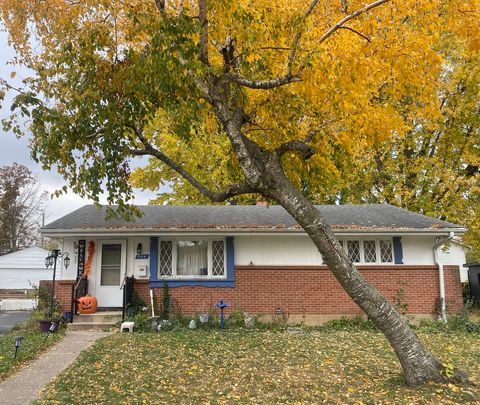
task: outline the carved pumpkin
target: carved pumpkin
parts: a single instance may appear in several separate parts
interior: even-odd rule
[[[96,312],[97,308],[97,301],[96,297],[90,296],[86,296],[79,298],[77,301],[77,307],[80,314],[91,314]]]

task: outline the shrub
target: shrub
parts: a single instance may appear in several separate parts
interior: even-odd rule
[[[130,302],[127,306],[126,311],[128,317],[134,317],[138,314],[142,314],[146,311],[147,305],[143,299],[141,299],[139,295],[134,291],[132,295],[132,298]]]
[[[233,311],[228,317],[226,321],[226,326],[230,328],[231,327],[244,327],[245,325],[245,317],[243,312],[239,311]]]
[[[170,311],[170,297],[168,284],[164,281],[163,287],[162,304],[161,319],[165,320],[169,319]]]
[[[135,324],[135,330],[141,332],[149,332],[153,330],[152,323],[149,319],[149,316],[145,313],[139,313],[135,315],[127,317],[126,320],[129,321],[133,321]]]

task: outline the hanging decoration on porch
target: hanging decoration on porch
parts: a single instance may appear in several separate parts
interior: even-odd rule
[[[87,278],[89,273],[90,273],[93,257],[93,256],[95,252],[95,242],[91,240],[88,244],[87,255],[83,277]]]

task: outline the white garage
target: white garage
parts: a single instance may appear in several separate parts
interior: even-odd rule
[[[0,257],[0,290],[18,290],[33,289],[32,285],[38,286],[40,280],[47,280],[52,278],[53,270],[45,268],[45,258],[49,255],[50,251],[37,247],[32,247],[1,256]]]

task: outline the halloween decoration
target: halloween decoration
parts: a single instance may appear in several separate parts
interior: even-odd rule
[[[95,252],[95,242],[93,241],[89,241],[88,246],[87,253],[87,257],[85,265],[85,269],[83,275],[83,277],[87,278],[91,268],[93,256]]]
[[[91,314],[96,312],[97,308],[97,301],[96,297],[91,296],[87,295],[78,299],[77,302],[78,311],[82,314]]]

